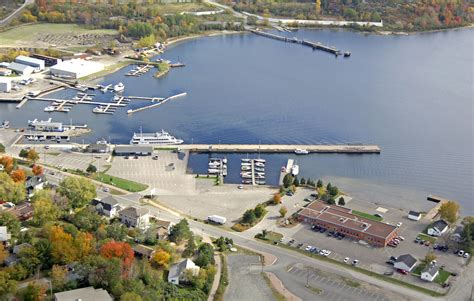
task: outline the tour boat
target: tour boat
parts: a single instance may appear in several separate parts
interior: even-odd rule
[[[305,155],[310,153],[308,150],[304,149],[297,149],[293,152],[295,152],[295,154],[300,155]]]
[[[178,139],[163,130],[159,131],[161,132],[151,133],[134,133],[134,134],[130,142],[130,144],[141,144],[162,145],[176,145],[181,144],[185,141]]]

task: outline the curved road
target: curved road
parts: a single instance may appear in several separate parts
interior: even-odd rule
[[[9,24],[8,23],[14,19],[26,6],[30,4],[34,4],[35,0],[25,0],[25,2],[17,9],[8,16],[1,20],[0,21],[0,26],[4,26]]]

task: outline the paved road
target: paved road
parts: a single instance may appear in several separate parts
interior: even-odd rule
[[[0,26],[2,26],[6,25],[14,19],[27,5],[32,4],[36,1],[34,0],[25,0],[24,4],[17,9],[8,16],[1,20],[0,21]]]

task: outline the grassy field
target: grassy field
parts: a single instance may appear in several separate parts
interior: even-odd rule
[[[352,210],[352,212],[353,214],[370,220],[377,221],[379,222],[383,220],[383,218],[378,217],[371,214],[366,213],[354,210]]]
[[[102,173],[97,173],[94,178],[94,179],[103,183],[112,185],[130,192],[139,192],[144,190],[148,188],[148,186],[147,185],[128,180],[116,177]]]
[[[218,10],[218,8],[216,8],[210,5],[208,5],[204,3],[169,3],[165,4],[156,4],[152,7],[155,7],[159,9],[161,14],[173,14],[180,13],[184,11],[189,12],[203,11],[207,11]]]
[[[115,30],[103,29],[89,29],[85,27],[74,24],[35,24],[31,25],[27,25],[19,26],[4,32],[0,32],[0,45],[5,45],[14,43],[18,41],[24,42],[31,41],[35,41],[37,36],[40,34],[79,34],[84,33],[107,34],[115,34],[118,32]]]
[[[428,241],[432,243],[435,243],[437,240],[437,238],[421,233],[417,235],[417,237],[423,240]]]

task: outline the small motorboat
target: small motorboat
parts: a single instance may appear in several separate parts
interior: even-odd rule
[[[241,161],[246,163],[250,163],[251,161],[251,159],[248,159],[242,158]]]
[[[97,106],[99,107],[95,107],[92,111],[95,113],[105,113],[106,111],[106,107],[104,106]]]
[[[299,173],[299,166],[296,164],[295,163],[292,167],[291,172],[294,176],[298,175]]]
[[[261,162],[255,162],[254,165],[258,167],[265,167],[265,164]]]
[[[310,153],[308,150],[304,149],[297,149],[293,152],[295,152],[295,154],[300,155],[306,155]]]
[[[53,106],[48,106],[44,108],[44,112],[53,112],[55,111],[55,107]]]
[[[251,167],[247,166],[242,166],[241,169],[243,171],[247,171],[251,170]]]
[[[117,83],[119,84],[114,85],[113,89],[115,93],[116,92],[123,92],[125,88],[124,84],[121,82]]]
[[[267,161],[264,159],[259,159],[261,158],[253,160],[260,163],[264,163]]]

